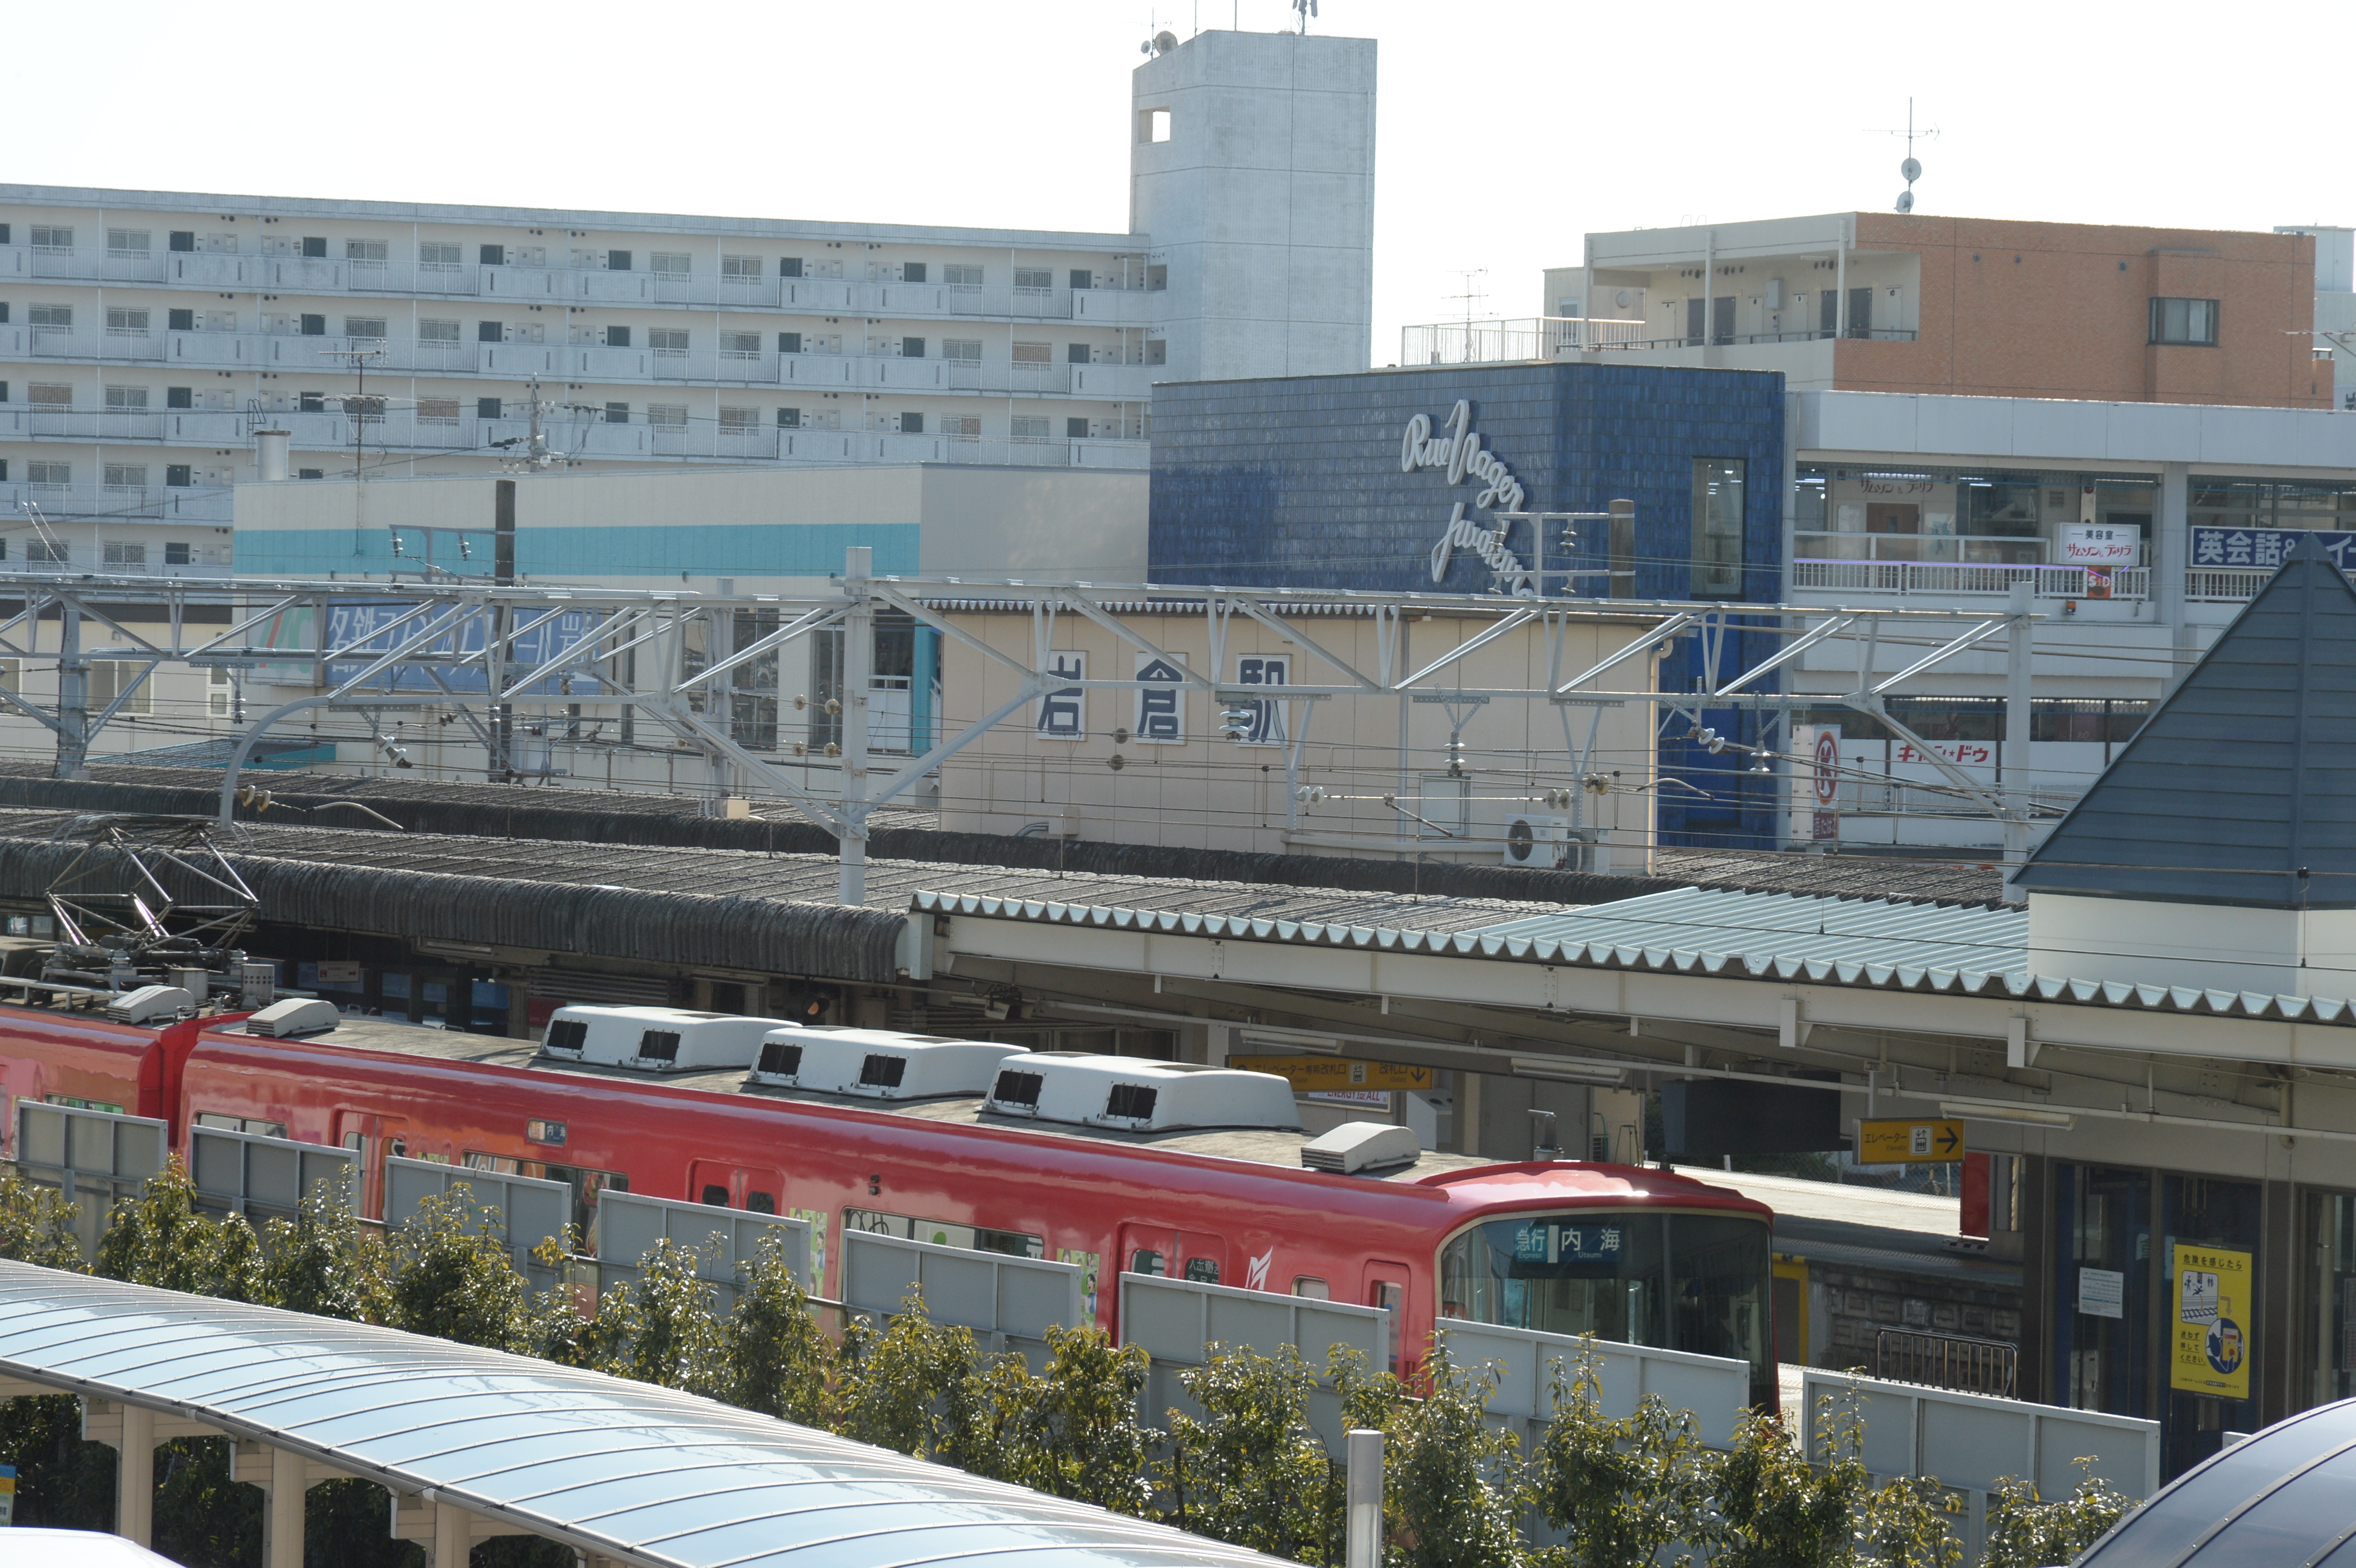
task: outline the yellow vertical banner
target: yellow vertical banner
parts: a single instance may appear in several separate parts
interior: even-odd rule
[[[2170,1385],[2172,1389],[2236,1400],[2249,1398],[2249,1339],[2254,1276],[2250,1252],[2178,1243],[2173,1250],[2170,1285],[2174,1320]]]

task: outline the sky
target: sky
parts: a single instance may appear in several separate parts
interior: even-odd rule
[[[1078,230],[1126,230],[1129,77],[1152,31],[1291,26],[1291,0],[914,0],[673,6],[420,0],[400,7],[261,4],[236,11],[126,0],[12,8],[6,180],[27,183]],[[1921,139],[1920,214],[2234,229],[2356,221],[2342,101],[2356,7],[2258,1],[2218,10],[2178,5],[1971,4],[1584,5],[1538,0],[1322,0],[1311,30],[1379,40],[1373,363],[1395,361],[1401,325],[1463,317],[1469,272],[1477,315],[1539,315],[1544,266],[1577,264],[1584,232],[1888,208],[1899,191],[1910,95]]]

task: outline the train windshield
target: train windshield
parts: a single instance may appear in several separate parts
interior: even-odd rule
[[[1478,1224],[1449,1243],[1441,1260],[1440,1315],[1572,1336],[1578,1335],[1741,1360],[1751,1364],[1753,1403],[1772,1402],[1774,1369],[1769,1358],[1770,1235],[1766,1221],[1743,1215],[1585,1211],[1569,1214],[1521,1216]]]

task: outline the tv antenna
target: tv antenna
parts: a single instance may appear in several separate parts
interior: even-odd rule
[[[1915,204],[1913,186],[1922,174],[1922,165],[1914,155],[1914,143],[1919,139],[1926,141],[1936,138],[1940,133],[1937,128],[1917,130],[1914,124],[1914,101],[1910,97],[1908,103],[1908,122],[1904,130],[1888,129],[1880,133],[1905,137],[1907,152],[1899,168],[1907,187],[1895,198],[1894,210],[1901,215],[1912,213]]]
[[[1454,274],[1460,281],[1462,287],[1458,293],[1445,297],[1462,302],[1464,308],[1464,324],[1469,338],[1473,323],[1476,305],[1486,301],[1486,291],[1479,286],[1478,280],[1486,276],[1486,268],[1456,271]]]
[[[1298,31],[1305,36],[1308,21],[1318,15],[1318,0],[1292,0],[1292,8],[1300,17]]]
[[[365,392],[365,373],[369,363],[381,363],[385,357],[385,348],[378,347],[320,350],[322,357],[343,359],[349,362],[358,378],[358,394],[341,400],[343,410],[353,421],[355,453],[354,477],[356,482],[364,478],[364,433],[366,424],[373,418],[381,421],[388,400],[380,394],[372,399]]]

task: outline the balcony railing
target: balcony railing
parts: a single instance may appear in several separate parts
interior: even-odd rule
[[[193,251],[106,252],[102,248],[0,246],[0,276],[95,283],[134,283],[245,293],[409,295],[622,304],[670,304],[812,314],[884,314],[914,317],[998,317],[1139,325],[1152,318],[1151,301],[1162,290],[1011,286],[1002,265],[984,284],[910,283],[897,280],[726,274],[700,270],[682,274],[581,266],[483,265]]]
[[[1483,322],[1430,324],[1402,327],[1400,364],[1418,366],[1549,360],[1586,352],[1661,350],[1705,347],[1702,336],[1659,334],[1648,321],[1609,318],[1539,317]],[[1750,346],[1817,341],[1840,336],[1859,340],[1915,341],[1914,329],[1854,327],[1844,333],[1808,331],[1711,334],[1708,346]]]
[[[227,485],[183,486],[127,486],[82,484],[37,485],[21,482],[0,484],[0,518],[17,526],[27,520],[27,502],[47,519],[169,522],[229,526],[233,520],[232,490]]]
[[[2079,565],[2007,565],[1942,562],[1795,559],[1792,563],[1792,587],[1796,591],[1821,591],[1940,598],[2009,596],[2015,582],[2029,582],[2033,596],[2041,599],[2094,600],[2099,599],[2143,600],[2149,597],[2150,568],[2102,568]]]

